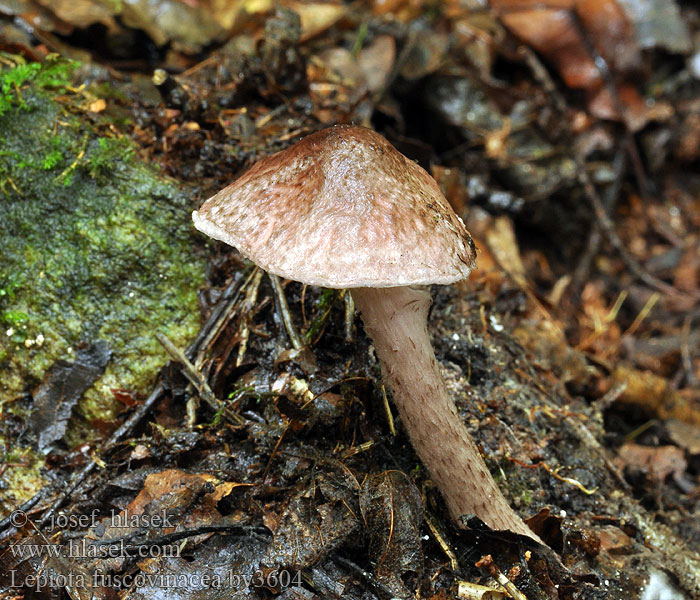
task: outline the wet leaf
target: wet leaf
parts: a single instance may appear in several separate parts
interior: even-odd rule
[[[589,381],[593,370],[588,364],[585,355],[568,345],[563,331],[550,321],[532,319],[521,321],[513,331],[513,335],[523,346],[530,355],[529,359],[532,364],[546,371],[554,371],[563,382],[572,382],[582,387]]]
[[[221,535],[213,538],[209,543],[198,548],[192,557],[162,557],[144,560],[139,563],[141,577],[133,580],[138,583],[129,592],[129,597],[141,600],[240,600],[261,598],[255,590],[256,584],[265,583],[265,572],[260,569],[260,559],[263,553],[263,544],[258,540],[249,536],[231,536]],[[296,574],[290,572],[290,578]]]
[[[493,219],[490,226],[486,230],[484,239],[491,253],[496,259],[501,267],[512,277],[518,285],[525,286],[527,285],[524,265],[523,265],[517,240],[511,219],[508,216],[504,215]]]
[[[640,370],[618,365],[611,375],[611,383],[622,390],[616,402],[636,406],[644,414],[665,419],[671,418],[683,421],[691,425],[700,426],[700,398],[695,390],[691,389],[683,390],[675,390],[670,387],[667,379],[647,370]]]
[[[32,416],[31,427],[38,434],[40,450],[46,450],[53,442],[63,439],[74,407],[85,391],[90,387],[104,371],[112,353],[105,341],[99,341],[87,348],[77,351],[75,362],[58,361],[47,372],[43,382],[34,393],[34,401],[35,411]]]
[[[639,45],[643,48],[661,47],[671,52],[684,53],[689,52],[692,46],[688,27],[681,14],[677,3],[673,0],[647,0],[643,2],[636,0],[616,0],[617,4],[621,7],[630,21],[634,24]]]
[[[691,454],[700,455],[700,426],[689,424],[675,419],[671,419],[665,422],[665,426],[673,442]]]
[[[504,25],[524,42],[536,50],[558,70],[566,84],[572,88],[588,90],[589,96],[589,108],[598,117],[624,119],[633,131],[640,129],[648,120],[647,109],[635,87],[627,81],[641,65],[641,56],[634,29],[626,14],[614,0],[565,0],[543,4],[534,1],[524,0],[494,0],[491,5],[498,10]],[[616,99],[611,96],[605,84],[603,73],[596,63],[596,54],[603,58],[612,75],[623,114],[618,114]]]
[[[423,508],[421,496],[414,484],[405,474],[399,471],[388,471],[369,476],[363,483],[360,495],[360,510],[370,536],[370,555],[376,566],[377,577],[397,593],[406,593],[402,579],[408,571],[419,575],[423,568],[423,555],[421,543],[421,527],[423,519]]]
[[[356,533],[360,525],[357,503],[358,484],[350,472],[339,463],[329,462],[323,464],[316,478],[316,486],[302,490],[289,501],[283,513],[276,522],[273,540],[268,549],[265,565],[275,567],[302,568],[311,565]]]
[[[665,480],[668,475],[673,475],[675,479],[679,477],[685,472],[687,465],[683,451],[675,446],[648,447],[632,443],[625,443],[618,451],[618,459],[622,467],[626,467],[646,473],[651,479],[661,482]]]
[[[83,28],[96,23],[101,23],[110,27],[116,27],[113,17],[119,12],[119,3],[102,0],[35,0],[40,4],[49,9],[59,18],[67,23],[79,28]]]

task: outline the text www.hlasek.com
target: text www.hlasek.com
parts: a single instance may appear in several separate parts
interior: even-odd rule
[[[84,539],[78,542],[71,542],[64,545],[45,543],[47,544],[31,544],[11,545],[10,550],[14,558],[21,559],[46,557],[51,558],[99,558],[103,559],[110,558],[134,557],[143,558],[180,558],[180,549],[179,545],[152,546],[144,545],[126,546],[123,540],[105,544],[97,544],[91,543]]]
[[[38,591],[49,588],[85,589],[102,587],[125,588],[147,588],[218,589],[229,588],[235,590],[243,590],[251,587],[266,587],[270,589],[283,589],[293,586],[301,586],[301,571],[280,570],[276,571],[258,571],[248,574],[237,573],[232,570],[209,573],[156,573],[114,574],[94,573],[90,575],[83,573],[75,573],[61,574],[45,571],[38,575],[23,575],[15,570],[10,570],[10,586],[34,589]]]

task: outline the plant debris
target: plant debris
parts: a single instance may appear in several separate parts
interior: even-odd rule
[[[71,210],[42,211],[82,183],[121,186],[122,165],[147,161],[190,189],[186,201],[165,185],[122,207],[135,224],[154,207],[166,206],[171,236],[145,232],[107,244],[96,232],[91,237],[121,260],[173,269],[169,252],[186,240],[192,260],[178,272],[206,264],[206,277],[187,275],[190,301],[197,290],[203,328],[195,335],[196,305],[158,312],[158,321],[183,334],[168,333],[173,361],[157,373],[165,358],[151,320],[137,340],[156,354],[133,350],[119,326],[96,327],[96,314],[145,321],[156,309],[129,312],[118,276],[97,288],[74,253],[72,270],[34,269],[32,250],[12,246],[12,271],[0,264],[0,369],[12,363],[31,375],[8,379],[13,391],[1,399],[3,457],[0,467],[0,589],[6,594],[83,598],[387,598],[510,597],[595,600],[607,598],[699,597],[700,423],[700,231],[699,8],[687,0],[635,2],[629,0],[491,1],[364,0],[350,4],[332,1],[170,0],[139,2],[16,0],[0,7],[0,211],[14,232],[45,225],[55,237],[65,236]],[[507,499],[548,547],[488,527],[465,515],[466,530],[451,525],[443,502],[411,448],[387,396],[372,348],[345,293],[268,279],[229,248],[188,237],[189,212],[260,159],[328,125],[350,122],[373,127],[432,173],[476,240],[478,269],[467,282],[434,291],[429,330],[450,394]],[[26,284],[32,278],[41,286],[34,296],[52,307],[54,328],[38,327]],[[154,387],[136,390],[119,375],[100,383],[124,357]],[[74,350],[35,361],[69,322]],[[107,398],[113,411],[83,422],[85,399]],[[55,190],[43,205],[19,175]],[[46,139],[15,125],[24,117],[44,124]],[[56,53],[82,61],[66,70]],[[71,544],[86,551],[70,557]],[[69,285],[62,293],[52,276]]]

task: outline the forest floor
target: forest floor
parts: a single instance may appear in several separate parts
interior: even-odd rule
[[[0,6],[0,214],[6,227],[0,277],[0,365],[4,455],[0,467],[0,597],[143,598],[492,598],[563,599],[700,598],[700,11],[694,2],[571,1],[566,2],[377,0],[346,4],[332,1],[168,0],[128,2],[19,0]],[[190,228],[190,212],[258,160],[323,127],[350,122],[374,128],[433,175],[477,243],[477,268],[468,281],[434,288],[429,328],[449,391],[505,497],[547,545],[470,520],[455,525],[387,401],[371,343],[348,307],[347,293],[284,282],[283,295],[304,347],[292,348],[280,297],[266,275],[228,246],[207,241]],[[93,248],[72,253],[67,273],[45,279],[49,258],[29,268],[31,252],[16,239],[48,230],[68,241],[77,221],[62,219],[64,209],[81,217],[95,210],[110,236],[80,232]],[[88,183],[95,198],[121,198],[117,220],[73,186]],[[44,323],[67,333],[53,346],[28,297],[44,297]],[[53,132],[71,122],[69,140],[45,141],[31,127]],[[9,276],[10,256],[27,263],[19,280]],[[24,160],[32,145],[40,150],[41,159]]]

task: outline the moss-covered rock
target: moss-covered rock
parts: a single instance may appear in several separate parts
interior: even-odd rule
[[[166,357],[153,334],[159,329],[179,345],[184,347],[197,331],[199,318],[195,292],[203,281],[204,264],[192,250],[188,192],[141,161],[129,139],[103,135],[78,107],[85,100],[74,88],[66,87],[72,65],[57,59],[43,64],[22,64],[0,72],[0,407],[5,411],[14,410],[8,402],[32,391],[56,359],[70,360],[81,345],[103,339],[113,353],[104,373],[84,395],[75,411],[74,425],[112,419],[117,408],[112,389],[124,389],[146,395]],[[73,426],[68,437],[69,444],[85,438],[89,430]]]

